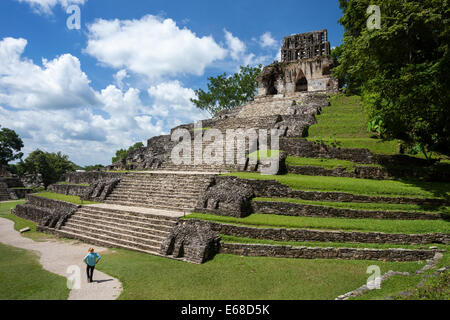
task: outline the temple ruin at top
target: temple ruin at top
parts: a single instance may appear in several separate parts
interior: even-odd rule
[[[287,96],[296,94],[298,92],[314,92],[321,91],[334,92],[338,90],[338,80],[331,77],[330,70],[334,66],[334,61],[330,54],[330,43],[328,42],[327,29],[324,30],[292,35],[284,38],[281,50],[281,62],[276,62],[264,68],[258,79],[258,97],[273,95],[280,95]]]

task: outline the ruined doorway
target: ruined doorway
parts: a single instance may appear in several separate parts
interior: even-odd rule
[[[266,89],[266,95],[274,95],[278,94],[278,91],[276,87],[276,78],[272,73],[270,76],[266,78],[266,80],[264,84]]]
[[[302,76],[304,77],[300,77],[296,82],[295,92],[303,92],[308,91],[308,84],[307,80],[305,76]]]

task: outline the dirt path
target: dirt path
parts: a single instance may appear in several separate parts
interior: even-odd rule
[[[81,282],[80,283],[80,289],[72,289],[69,296],[68,300],[114,300],[119,296],[122,291],[122,284],[116,279],[95,269],[93,283],[88,283],[86,279],[86,268],[82,260],[91,246],[84,244],[57,241],[43,242],[36,242],[30,239],[22,237],[19,232],[14,230],[14,223],[8,219],[0,218],[0,242],[6,245],[38,252],[40,256],[40,262],[44,269],[67,278],[70,274],[66,273],[70,266],[78,266],[80,269]],[[93,246],[96,250],[100,254],[108,249]],[[105,263],[104,261],[99,263]]]

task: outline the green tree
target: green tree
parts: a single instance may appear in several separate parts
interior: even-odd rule
[[[202,89],[195,90],[197,98],[191,100],[199,109],[207,111],[212,115],[214,115],[223,110],[229,110],[242,105],[254,99],[258,86],[256,78],[261,71],[262,66],[261,65],[257,67],[243,66],[240,67],[240,71],[231,76],[229,76],[225,73],[216,77],[212,77],[208,78],[208,92],[206,92]]]
[[[88,171],[101,170],[105,168],[105,166],[101,164],[96,164],[98,165],[90,165],[85,167],[84,170]]]
[[[112,163],[126,159],[129,153],[136,149],[138,149],[144,147],[144,144],[141,142],[139,142],[129,147],[128,150],[124,149],[117,150],[115,154],[115,157],[112,158]]]
[[[386,139],[401,139],[412,149],[419,148],[428,159],[430,152],[439,152],[446,155],[450,155],[450,57],[449,53],[450,33],[450,8],[448,0],[428,0],[414,1],[380,0],[376,2],[381,10],[381,28],[373,30],[367,28],[368,15],[367,8],[373,2],[369,0],[340,0],[343,15],[339,22],[346,28],[339,54],[339,64],[334,70],[334,75],[346,82],[346,93],[361,93],[370,121],[377,120]]]
[[[65,173],[74,171],[79,168],[77,165],[70,161],[67,155],[63,155],[61,152],[55,153],[48,153],[38,149],[29,154],[27,158],[16,166],[19,174],[41,174],[45,187],[61,180]]]
[[[24,146],[22,139],[18,136],[16,132],[10,129],[6,128],[1,128],[0,125],[1,130],[0,131],[0,165],[7,165],[11,161],[21,159],[23,155],[20,151]]]

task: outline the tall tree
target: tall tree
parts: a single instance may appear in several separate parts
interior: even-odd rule
[[[20,151],[24,146],[22,139],[18,136],[16,132],[10,129],[6,128],[1,128],[0,125],[1,130],[0,131],[0,165],[7,165],[11,161],[21,159],[23,155]]]
[[[375,120],[382,128],[386,139],[402,139],[408,146],[418,148],[427,156],[433,151],[450,155],[450,56],[449,52],[450,36],[450,8],[448,0],[426,0],[416,1],[378,0],[377,4],[381,10],[381,28],[372,30],[366,26],[370,15],[366,10],[373,1],[367,0],[340,0],[343,15],[339,22],[346,28],[339,54],[339,64],[334,70],[334,75],[346,81],[348,93],[361,93],[364,105],[368,111],[370,120]]]
[[[207,111],[212,115],[214,115],[223,110],[229,110],[242,105],[254,99],[257,91],[257,83],[256,78],[261,71],[262,66],[261,65],[257,67],[241,66],[239,72],[229,76],[225,73],[216,77],[212,77],[208,78],[208,92],[206,92],[202,89],[195,90],[197,98],[191,100],[199,109]]]
[[[137,142],[139,143],[136,143],[132,146],[129,147],[128,150],[124,149],[117,150],[114,157],[112,159],[112,163],[114,163],[118,161],[126,159],[129,153],[136,149],[138,149],[144,147],[144,144],[141,142]]]
[[[48,153],[38,149],[28,155],[28,157],[22,162],[17,165],[18,172],[21,174],[41,174],[45,187],[61,180],[65,173],[74,171],[79,168],[77,165],[70,161],[67,155],[63,155],[61,152],[55,153]]]

